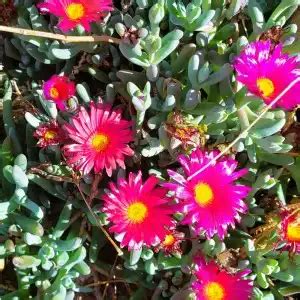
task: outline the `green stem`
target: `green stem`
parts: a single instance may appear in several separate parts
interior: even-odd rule
[[[250,124],[247,113],[244,107],[241,108],[236,111],[240,122],[241,128],[242,131],[246,129]]]

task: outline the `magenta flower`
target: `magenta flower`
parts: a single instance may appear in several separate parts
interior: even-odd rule
[[[196,269],[195,273],[196,279],[192,284],[192,288],[195,293],[198,300],[245,300],[250,299],[252,293],[253,287],[253,282],[249,280],[242,278],[250,273],[249,269],[235,274],[231,274],[225,271],[220,269],[216,263],[212,261],[206,264],[203,259],[197,259],[196,264]]]
[[[182,222],[185,224],[191,224],[197,231],[204,230],[208,239],[216,234],[223,239],[230,225],[234,228],[235,220],[240,221],[239,213],[246,213],[247,207],[242,199],[246,197],[250,189],[249,187],[235,184],[234,181],[247,173],[246,169],[235,172],[237,165],[236,161],[229,158],[225,158],[208,167],[202,172],[190,180],[186,179],[200,169],[219,154],[215,151],[208,153],[197,149],[188,156],[180,155],[178,159],[184,171],[184,176],[169,169],[168,172],[173,182],[164,184],[164,186],[173,191],[179,200],[178,210],[185,214]]]
[[[300,253],[300,225],[299,214],[297,210],[292,210],[286,209],[281,212],[281,240],[287,244],[284,247],[284,249],[290,251],[294,253]]]
[[[261,98],[268,104],[282,92],[291,82],[297,78],[300,74],[296,57],[291,57],[287,54],[282,54],[282,44],[276,45],[273,51],[271,41],[257,41],[248,45],[236,59],[234,63],[234,66],[237,73],[237,80],[244,84],[251,93]],[[276,106],[286,109],[292,109],[300,103],[300,82],[292,88],[277,102]]]
[[[65,138],[63,132],[56,122],[52,120],[48,123],[44,123],[39,126],[35,131],[33,135],[35,138],[39,139],[37,145],[42,148],[44,148],[51,145],[56,145],[64,141]]]
[[[128,246],[129,250],[134,249],[138,249],[144,245],[149,247],[163,241],[168,231],[167,228],[173,225],[172,217],[173,209],[168,203],[171,200],[166,195],[167,190],[157,186],[158,180],[155,176],[150,176],[143,185],[141,171],[138,174],[130,173],[127,181],[124,179],[118,179],[117,187],[112,181],[109,185],[110,189],[106,191],[106,195],[103,196],[104,204],[103,210],[107,215],[108,219],[112,224],[110,231],[118,234],[118,240],[121,240],[121,247]]]
[[[53,75],[49,80],[44,83],[43,88],[44,98],[45,96],[46,100],[50,100],[56,103],[57,107],[61,110],[65,110],[65,102],[75,95],[75,85],[68,77],[64,76]]]
[[[127,144],[133,140],[133,133],[131,129],[131,122],[121,119],[121,111],[112,109],[110,105],[97,104],[91,103],[89,114],[83,106],[76,116],[72,118],[72,124],[68,124],[64,126],[67,136],[75,142],[64,146],[63,150],[68,164],[72,165],[84,174],[88,174],[93,169],[95,173],[100,173],[104,168],[110,177],[113,170],[117,169],[117,165],[125,169],[124,156],[131,156],[135,153]]]
[[[41,12],[47,13],[51,13],[59,18],[59,22],[58,26],[63,32],[67,32],[72,29],[74,29],[78,25],[82,25],[88,33],[91,30],[90,25],[91,22],[100,21],[103,17],[105,12],[113,10],[112,5],[112,0],[46,0],[38,6]]]

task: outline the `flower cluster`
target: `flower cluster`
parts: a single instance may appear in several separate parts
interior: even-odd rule
[[[122,119],[122,112],[117,109],[113,109],[110,105],[96,104],[92,101],[88,112],[84,106],[80,107],[76,115],[70,119],[70,124],[66,124],[59,126],[55,121],[39,126],[35,132],[34,136],[39,139],[38,146],[44,147],[56,144],[62,144],[65,134],[66,139],[62,149],[68,163],[85,175],[92,171],[99,173],[105,169],[108,175],[111,176],[113,171],[119,166],[125,169],[124,160],[126,156],[132,156],[134,152],[128,145],[133,139],[133,133],[131,129],[131,122]],[[58,76],[54,75],[48,81],[44,83],[43,89],[45,98],[54,102],[63,111],[66,107],[66,101],[75,95],[75,84],[69,80],[66,76]]]
[[[238,160],[232,156],[219,157],[219,152],[213,149],[209,151],[205,134],[210,128],[204,124],[190,122],[179,109],[173,109],[164,125],[168,138],[172,138],[183,144],[182,148],[172,156],[176,162],[175,167],[161,171],[162,183],[154,174],[144,178],[146,172],[142,172],[133,157],[135,152],[133,148],[137,146],[133,122],[126,119],[126,114],[116,105],[91,101],[89,105],[78,105],[76,111],[70,111],[68,102],[72,97],[76,98],[76,83],[65,75],[54,75],[43,84],[43,96],[46,101],[52,101],[58,109],[64,111],[59,118],[37,126],[34,135],[40,148],[56,145],[63,155],[64,163],[73,168],[83,176],[99,174],[117,179],[116,183],[111,180],[101,195],[101,204],[99,210],[107,217],[109,229],[121,246],[133,251],[151,247],[154,251],[153,255],[179,256],[184,252],[182,242],[186,239],[196,239],[192,246],[191,254],[202,246],[202,238],[208,240],[214,239],[222,242],[239,223],[248,210],[246,200],[251,189],[243,180],[249,168],[239,168]],[[274,45],[269,41],[254,41],[246,46],[233,62],[237,81],[245,85],[250,93],[260,98],[268,105],[277,99],[275,106],[290,110],[300,104],[300,71],[298,64],[298,58],[284,53],[282,44]],[[245,271],[233,275],[212,261],[208,262],[201,258],[195,260],[195,270],[192,276],[191,287],[198,300],[247,300],[252,296],[253,281],[243,278],[251,272]],[[91,23],[101,21],[107,12],[112,11],[112,0],[45,0],[38,6],[42,12],[52,14],[58,17],[58,27],[65,33],[81,25],[87,31],[91,31]],[[284,210],[282,214],[278,234],[280,240],[285,242],[285,249],[300,253],[300,223],[298,213]],[[286,87],[298,78],[299,83],[282,95]],[[145,107],[139,129],[143,136]],[[129,172],[114,172],[120,169],[126,170],[126,165],[130,165]],[[198,101],[202,84],[193,84],[199,87]],[[187,230],[181,231],[180,225]],[[151,161],[149,165],[156,164]]]

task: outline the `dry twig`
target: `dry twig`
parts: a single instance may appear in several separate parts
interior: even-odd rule
[[[90,213],[93,217],[95,222],[96,222],[98,229],[99,227],[106,237],[110,242],[115,249],[118,254],[118,256],[122,256],[123,255],[123,251],[120,248],[114,241],[109,234],[101,224],[89,204],[80,187],[79,183],[75,182],[74,182],[79,192],[87,207]]]
[[[93,36],[69,36],[61,34],[57,34],[49,32],[30,30],[26,29],[0,25],[0,31],[12,33],[25,36],[29,36],[36,37],[45,38],[62,41],[62,42],[67,43],[97,43],[102,42],[118,44],[122,41],[120,39],[104,35],[102,36],[95,35]]]

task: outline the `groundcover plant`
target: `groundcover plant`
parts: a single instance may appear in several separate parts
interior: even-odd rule
[[[0,97],[1,101],[0,204],[0,299],[21,299],[69,300],[73,299],[176,300],[267,300],[300,299],[300,36],[296,28],[300,18],[300,0],[65,0],[0,0]]]

